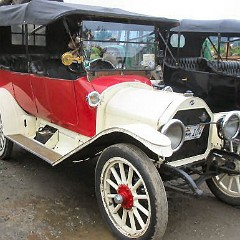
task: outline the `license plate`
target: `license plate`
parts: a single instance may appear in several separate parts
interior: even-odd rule
[[[200,138],[204,128],[204,125],[189,125],[191,126],[186,126],[185,137],[185,141],[192,140],[192,139],[196,139]]]

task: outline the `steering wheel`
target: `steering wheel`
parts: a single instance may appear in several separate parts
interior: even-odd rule
[[[93,71],[100,70],[116,69],[116,65],[115,67],[112,62],[109,61],[102,58],[96,58],[98,59],[91,60],[89,63],[89,69]]]
[[[106,47],[104,52],[103,55],[103,60],[106,61],[107,61],[111,63],[116,67],[114,68],[118,68],[121,63],[120,69],[121,68],[123,60],[121,56],[120,51],[115,47],[113,47],[109,46],[111,47]]]

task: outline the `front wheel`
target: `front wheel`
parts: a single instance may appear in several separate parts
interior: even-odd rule
[[[137,239],[141,240],[148,239],[161,239],[165,231],[168,219],[168,208],[166,195],[162,180],[154,165],[148,157],[139,149],[132,145],[126,144],[116,144],[104,150],[99,159],[96,168],[96,177],[95,184],[97,200],[102,215],[113,233],[117,238],[122,240]]]

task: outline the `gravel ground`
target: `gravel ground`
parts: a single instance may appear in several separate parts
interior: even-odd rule
[[[1,191],[0,198],[0,240],[51,240],[55,239],[68,240],[113,240],[114,238],[108,230],[101,218],[98,208],[94,192],[94,164],[89,162],[87,163],[75,163],[65,162],[55,167],[52,167],[40,159],[19,148],[15,146],[11,161],[0,161],[0,187]],[[168,192],[169,208],[169,221],[164,240],[204,240],[208,239],[215,240],[240,240],[240,208],[235,208],[222,203],[215,199],[205,186],[203,186],[205,192],[201,198],[195,198],[190,195],[185,195],[174,192]]]

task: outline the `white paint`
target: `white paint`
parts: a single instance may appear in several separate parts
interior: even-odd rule
[[[35,118],[29,115],[24,111],[22,109],[17,103],[14,98],[11,94],[10,92],[3,88],[0,88],[0,112],[3,125],[3,131],[4,135],[17,134],[29,135],[32,133],[32,129],[26,130],[24,126],[24,120],[26,120],[26,123],[29,122],[32,128],[32,124],[35,120]]]
[[[152,127],[157,131],[159,127],[159,120],[171,104],[174,102],[178,103],[178,106],[175,106],[171,111],[171,113],[165,121],[169,121],[172,116],[176,111],[179,105],[187,99],[181,94],[163,91],[156,90],[151,87],[144,87],[147,85],[140,83],[133,82],[131,83],[122,83],[111,87],[105,90],[102,94],[103,101],[100,105],[97,110],[97,133],[105,129],[112,127],[123,125],[139,123],[146,124]]]
[[[171,143],[170,139],[155,129],[149,126],[144,124],[138,123],[139,124],[120,125],[119,128],[124,129],[126,130],[129,135],[130,132],[133,137],[143,143],[144,145],[156,154],[160,156],[167,157],[171,156],[173,152],[171,148]]]

